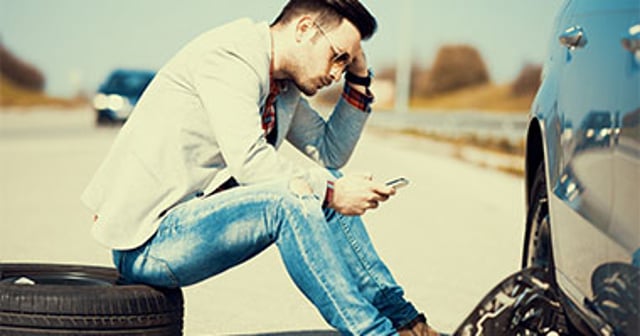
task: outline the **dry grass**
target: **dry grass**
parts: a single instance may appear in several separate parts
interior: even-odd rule
[[[414,89],[413,93],[415,96],[428,97],[455,91],[474,86],[489,83],[490,79],[488,71],[481,55],[475,47],[467,45],[444,45],[439,50],[435,60],[430,69],[423,74],[423,78]]]
[[[41,92],[22,88],[16,85],[10,80],[0,74],[0,108],[9,107],[26,107],[41,106],[64,107],[76,107],[84,105],[87,103],[85,99],[80,98],[72,99],[67,99],[52,97],[48,96]]]
[[[500,166],[496,168],[498,169],[498,170],[511,175],[519,177],[524,177],[525,172],[524,169],[525,168],[519,168],[508,166]]]
[[[505,139],[499,138],[481,138],[472,135],[460,137],[450,136],[408,128],[391,132],[407,136],[426,139],[439,142],[451,144],[452,148],[450,155],[456,159],[474,164],[483,167],[495,169],[512,175],[521,177],[524,176],[524,166],[518,162],[524,159],[524,140],[514,144]],[[486,158],[480,159],[469,154],[468,148],[476,152],[495,153],[489,156],[490,164]],[[506,158],[513,158],[505,160],[495,160],[499,157]],[[514,158],[519,164],[513,164]]]
[[[421,108],[444,110],[450,109],[453,110],[467,109],[488,110],[502,112],[520,112],[524,113],[529,110],[535,94],[516,96],[512,94],[511,84],[500,85],[490,84],[485,84],[449,93],[441,94],[433,97],[427,98],[422,97],[418,98],[412,98],[410,103],[412,108]]]
[[[458,136],[449,136],[433,132],[428,132],[421,130],[407,128],[397,131],[401,134],[443,142],[448,142],[460,146],[469,146],[506,154],[524,156],[525,148],[524,140],[516,144],[512,143],[506,139],[502,138],[481,138],[474,135]]]

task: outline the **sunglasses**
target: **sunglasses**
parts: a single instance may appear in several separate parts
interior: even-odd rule
[[[349,53],[338,48],[322,27],[314,21],[313,23],[321,34],[327,40],[331,47],[332,51],[334,55],[331,60],[332,64],[337,67],[344,67],[350,62],[350,57]]]

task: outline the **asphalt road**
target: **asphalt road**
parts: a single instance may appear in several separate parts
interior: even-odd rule
[[[402,174],[410,179],[411,184],[378,209],[365,214],[365,220],[378,251],[405,289],[408,298],[427,314],[431,324],[442,330],[454,330],[491,287],[519,268],[524,222],[524,192],[521,178],[456,159],[459,148],[385,133],[368,128],[345,172],[370,172],[382,181]],[[117,132],[117,128],[94,128],[92,111],[1,111],[0,119],[0,262],[33,262],[111,265],[109,251],[92,240],[89,234],[92,214],[82,206],[79,196],[107,151]],[[331,330],[289,279],[274,247],[245,264],[214,278],[184,289],[186,300],[185,335],[199,335],[216,335],[287,334],[304,331]]]

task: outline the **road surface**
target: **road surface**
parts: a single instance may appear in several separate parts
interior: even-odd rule
[[[521,178],[459,160],[453,155],[457,150],[449,146],[390,134],[368,128],[344,172],[370,172],[377,178],[384,180],[402,175],[410,179],[412,183],[379,208],[366,214],[365,220],[378,251],[406,291],[407,297],[428,315],[431,324],[441,330],[452,331],[492,287],[519,267],[524,217],[523,187]],[[80,203],[79,196],[106,153],[117,132],[116,128],[94,128],[91,110],[61,111],[27,111],[12,110],[0,112],[0,261],[111,265],[109,251],[90,238],[91,213]],[[185,334],[190,335],[247,335],[297,332],[330,329],[315,310],[297,290],[287,275],[275,246],[247,263],[214,278],[184,289],[186,301]]]

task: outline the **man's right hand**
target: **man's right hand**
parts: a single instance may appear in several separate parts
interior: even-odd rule
[[[358,175],[345,176],[335,181],[333,198],[328,205],[341,214],[349,216],[364,214],[367,210],[377,208],[380,202],[384,202],[391,196],[395,194],[395,188],[387,186],[383,183],[373,182],[371,176],[367,174]]]

